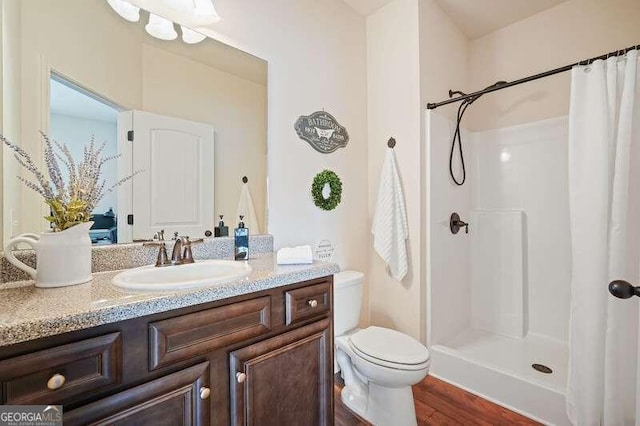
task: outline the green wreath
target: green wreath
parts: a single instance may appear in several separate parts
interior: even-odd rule
[[[342,183],[340,179],[336,173],[330,170],[325,169],[314,177],[311,189],[311,192],[315,205],[321,209],[328,211],[335,209],[341,201]],[[329,184],[330,190],[330,194],[328,198],[324,197],[322,192],[326,184]]]

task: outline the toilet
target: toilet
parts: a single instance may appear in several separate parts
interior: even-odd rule
[[[343,403],[355,413],[376,426],[408,426],[417,424],[412,390],[411,386],[421,381],[428,373],[430,358],[427,348],[414,338],[394,330],[373,326],[363,329],[357,328],[360,315],[364,278],[364,273],[353,271],[344,271],[334,275],[334,329],[337,367],[340,371],[345,383],[341,396]]]

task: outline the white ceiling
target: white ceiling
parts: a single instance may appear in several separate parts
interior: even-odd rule
[[[490,33],[562,3],[568,0],[435,0],[440,6],[452,19],[457,25],[471,40]]]
[[[456,24],[471,40],[490,33],[504,27],[562,3],[568,0],[435,0],[438,4],[452,19]],[[396,0],[343,0],[359,13],[365,16],[372,14],[387,4]]]
[[[147,34],[144,28],[148,21],[148,10],[175,22],[180,22],[180,12],[171,9],[169,1],[147,0],[128,0],[142,9],[139,23],[128,23],[136,28],[139,37],[145,43],[218,69],[241,78],[266,86],[267,82],[267,62],[264,60],[210,37],[199,43],[191,45],[183,43],[180,39],[170,42],[159,40]],[[121,19],[105,1],[103,6],[117,19]],[[205,27],[203,29],[213,30],[214,26]]]
[[[117,123],[118,111],[114,108],[53,79],[51,79],[50,94],[50,113],[57,114],[92,120],[96,120],[114,123]]]
[[[364,16],[367,16],[373,13],[387,4],[392,2],[395,0],[343,0],[359,13]]]

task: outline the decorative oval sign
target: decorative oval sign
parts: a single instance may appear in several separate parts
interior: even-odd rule
[[[299,117],[294,126],[297,133],[300,138],[306,141],[316,150],[321,153],[328,154],[346,146],[349,140],[349,136],[345,127],[341,126],[331,114],[323,111],[318,111],[308,116],[303,116]]]

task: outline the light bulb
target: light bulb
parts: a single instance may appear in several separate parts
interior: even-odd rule
[[[135,22],[139,21],[140,17],[140,9],[132,4],[125,0],[107,0],[108,3],[116,13],[117,13],[123,18],[131,22]]]
[[[150,13],[149,18],[148,24],[145,26],[145,30],[152,36],[162,40],[175,40],[178,35],[175,30],[173,22],[157,15]]]
[[[207,25],[213,23],[219,22],[221,18],[218,14],[213,4],[212,0],[194,0],[193,18],[196,25],[199,26]]]
[[[165,4],[171,8],[172,9],[182,11],[187,11],[193,8],[194,7],[193,2],[192,0],[163,0]]]
[[[182,35],[182,39],[185,43],[190,44],[195,44],[200,42],[204,40],[206,36],[187,27],[181,25]]]

